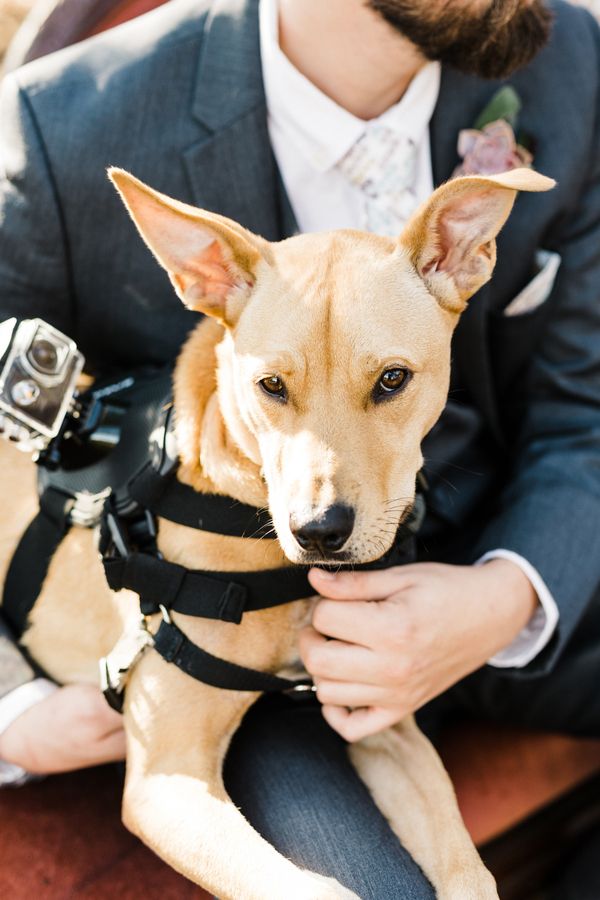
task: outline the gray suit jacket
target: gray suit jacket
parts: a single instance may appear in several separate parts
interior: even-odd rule
[[[178,303],[167,280],[137,236],[104,172],[109,164],[122,166],[165,193],[229,216],[273,241],[291,234],[295,226],[269,143],[259,55],[257,0],[175,0],[155,12],[104,35],[23,68],[5,82],[0,117],[0,317],[41,315],[75,337],[95,370],[171,360],[196,319]],[[560,629],[551,646],[515,678],[551,669],[595,595],[600,579],[600,45],[598,26],[588,14],[557,1],[554,38],[528,68],[510,79],[524,101],[519,126],[535,139],[535,167],[558,180],[557,190],[545,195],[521,195],[500,240],[495,278],[471,303],[454,336],[454,379],[464,403],[477,411],[485,429],[485,458],[467,466],[476,480],[479,463],[502,474],[492,492],[459,491],[453,505],[434,489],[430,501],[444,523],[456,559],[471,559],[497,546],[515,550],[536,566],[560,606]],[[472,125],[499,84],[458,74],[444,70],[440,96],[431,126],[434,179],[441,184],[455,168],[457,132]],[[534,311],[510,319],[502,310],[533,276],[535,250],[542,247],[560,252],[563,263],[551,298]]]

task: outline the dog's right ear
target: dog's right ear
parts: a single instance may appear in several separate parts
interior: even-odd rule
[[[520,168],[497,175],[460,177],[449,181],[437,189],[425,204],[416,211],[400,237],[400,243],[408,251],[411,261],[430,292],[445,309],[458,315],[464,310],[467,300],[491,277],[496,259],[496,237],[509,215],[518,191],[547,191],[556,185],[553,180],[530,169]]]
[[[257,268],[268,252],[268,243],[225,217],[198,209],[168,197],[154,190],[123,170],[111,167],[108,173],[144,241],[168,274],[177,294],[188,308],[214,317],[227,326],[234,326],[255,282]]]

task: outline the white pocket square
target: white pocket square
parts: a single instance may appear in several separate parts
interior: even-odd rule
[[[547,300],[553,288],[561,261],[561,256],[557,253],[545,250],[537,250],[535,259],[538,272],[526,286],[503,310],[503,316],[516,316],[533,311]]]

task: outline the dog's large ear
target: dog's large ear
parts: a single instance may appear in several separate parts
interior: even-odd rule
[[[400,237],[401,244],[407,250],[416,269],[430,291],[443,307],[454,313],[462,312],[468,299],[491,278],[496,259],[496,237],[509,216],[518,191],[547,191],[555,185],[554,181],[530,169],[521,168],[494,176],[465,176],[449,181],[436,190],[428,201],[416,211]]]
[[[166,269],[177,294],[188,308],[215,317],[227,326],[233,326],[238,318],[254,283],[258,266],[268,251],[267,242],[249,232],[233,221],[222,216],[201,210],[170,198],[154,190],[123,170],[111,167],[108,173],[130,214],[140,234],[161,265]]]

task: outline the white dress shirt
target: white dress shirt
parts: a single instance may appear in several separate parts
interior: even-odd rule
[[[260,0],[260,41],[263,77],[268,111],[269,134],[282,179],[299,227],[303,233],[343,228],[365,229],[364,195],[353,185],[335,168],[355,143],[374,125],[384,125],[411,139],[418,145],[418,160],[413,191],[415,208],[429,196],[433,189],[429,125],[439,94],[441,70],[439,63],[433,62],[424,66],[415,77],[400,101],[374,120],[368,122],[357,118],[328,97],[294,67],[279,47],[278,0]],[[478,563],[482,564],[493,558],[506,558],[518,565],[531,582],[538,596],[539,604],[527,626],[508,647],[488,661],[496,667],[523,667],[533,660],[548,643],[556,628],[559,616],[557,605],[538,572],[528,561],[512,551],[498,549],[486,554]]]
[[[344,228],[365,229],[364,195],[343,176],[335,167],[373,124],[382,125],[415,142],[418,149],[415,183],[412,187],[415,208],[430,195],[433,189],[429,125],[438,97],[441,71],[437,62],[426,64],[415,77],[400,101],[375,120],[368,122],[354,116],[323,93],[297,70],[285,56],[279,46],[277,0],[260,0],[260,43],[270,138],[283,181],[299,227],[303,233]],[[511,644],[488,662],[496,667],[523,667],[533,660],[547,644],[555,630],[559,617],[557,605],[539,574],[529,562],[514,552],[499,549],[484,555],[479,564],[498,557],[510,559],[526,574],[537,593],[539,604],[528,625]],[[42,678],[20,687],[0,700],[0,733],[30,706],[47,696],[56,687]],[[0,784],[21,781],[23,772],[0,761]]]
[[[335,167],[365,132],[375,124],[383,125],[413,140],[419,149],[416,182],[414,186],[415,208],[432,193],[433,183],[429,136],[429,123],[437,101],[440,82],[440,64],[435,62],[425,65],[415,77],[401,100],[376,120],[369,122],[360,119],[341,107],[322,92],[294,67],[280,49],[278,41],[278,16],[276,0],[260,0],[260,34],[263,78],[269,116],[269,134],[275,155],[300,231],[313,232],[344,228],[365,228],[362,191],[353,187]]]

